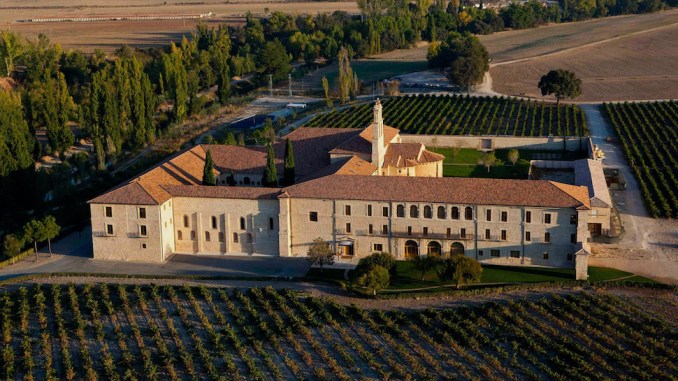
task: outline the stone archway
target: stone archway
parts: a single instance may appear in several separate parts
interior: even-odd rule
[[[427,250],[427,255],[435,256],[440,257],[442,254],[442,248],[440,243],[436,241],[432,241],[428,243]]]
[[[462,255],[465,253],[465,249],[463,244],[459,242],[455,242],[451,244],[450,251],[450,255]]]
[[[408,240],[405,244],[405,258],[409,260],[413,259],[419,256],[419,247],[418,243],[412,240]]]

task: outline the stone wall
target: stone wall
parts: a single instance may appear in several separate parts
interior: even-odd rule
[[[453,147],[477,149],[497,149],[510,148],[534,150],[562,150],[564,146],[570,151],[583,150],[590,152],[589,156],[592,157],[592,146],[588,137],[523,137],[501,136],[463,136],[441,135],[427,135],[399,134],[403,143],[422,143],[429,147]],[[565,139],[566,143],[564,144],[562,139]]]

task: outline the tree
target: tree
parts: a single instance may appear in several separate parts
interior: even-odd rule
[[[319,266],[322,274],[324,266],[334,264],[335,255],[331,249],[329,244],[319,237],[314,239],[312,243],[307,252],[307,261],[313,266]]]
[[[357,80],[354,76],[350,63],[347,49],[343,47],[339,50],[338,59],[339,68],[338,83],[340,99],[340,102],[343,104],[347,102],[353,91],[353,89]]]
[[[498,160],[493,152],[489,152],[485,154],[483,158],[483,162],[486,167],[488,171],[489,174],[490,169],[493,165],[497,164]]]
[[[33,164],[32,149],[34,145],[34,138],[22,112],[22,104],[18,95],[0,89],[0,178],[5,177],[16,171],[29,168]]]
[[[294,184],[295,180],[295,161],[292,143],[289,139],[286,139],[286,143],[284,161],[284,180],[286,185],[290,185]]]
[[[46,240],[47,238],[47,233],[42,221],[33,219],[24,225],[23,230],[23,238],[24,242],[33,242],[34,246],[34,251],[36,255],[36,262],[38,258],[37,244]]]
[[[231,82],[230,70],[227,59],[224,54],[219,54],[217,60],[216,67],[217,65],[217,96],[219,101],[222,105],[226,104],[230,96],[230,80]]]
[[[448,78],[451,82],[460,86],[468,87],[482,82],[485,73],[489,68],[489,54],[478,38],[470,34],[462,35],[458,33],[451,33],[445,41],[441,43],[432,43],[427,54],[428,65],[432,68],[449,68]]]
[[[275,155],[273,146],[272,144],[268,146],[267,163],[264,172],[263,180],[262,182],[264,186],[270,187],[274,187],[278,185],[277,180],[277,168],[275,162]]]
[[[9,77],[15,69],[15,60],[19,58],[24,54],[25,50],[24,46],[20,38],[20,36],[12,32],[6,31],[2,31],[0,34],[0,69]]]
[[[329,84],[328,80],[326,76],[323,76],[322,81],[322,85],[324,93],[327,106],[328,107],[332,107],[333,103],[331,98],[330,95],[329,88]]]
[[[7,234],[4,238],[3,243],[3,251],[6,256],[13,259],[12,263],[15,263],[14,258],[20,253],[24,243],[15,235],[11,234]]]
[[[356,283],[361,286],[366,288],[368,292],[372,293],[372,295],[376,295],[380,291],[388,287],[390,283],[390,275],[388,270],[381,266],[376,265],[372,267],[359,277]]]
[[[229,131],[226,135],[224,142],[225,145],[237,145],[237,141],[235,136],[234,133]]]
[[[537,87],[541,89],[541,94],[544,96],[554,94],[558,105],[561,99],[565,99],[568,98],[573,99],[577,97],[581,94],[582,90],[581,88],[582,82],[573,72],[562,69],[550,70],[547,74],[542,76]]]
[[[475,282],[479,281],[483,270],[479,262],[463,255],[454,255],[444,261],[438,274],[438,275],[441,280],[450,280],[455,282],[458,290],[462,284]]]
[[[214,164],[211,153],[209,148],[206,153],[205,163],[204,166],[202,184],[209,186],[216,186],[216,179],[214,173]]]
[[[52,255],[51,244],[51,240],[57,237],[61,231],[61,227],[57,223],[55,217],[51,215],[47,215],[41,222],[43,226],[45,237],[47,239],[50,256]]]
[[[417,270],[421,272],[421,280],[423,281],[426,273],[432,269],[439,265],[439,259],[432,255],[421,255],[416,257],[412,261],[414,266]]]
[[[513,165],[515,165],[519,158],[519,152],[516,148],[509,150],[507,156]]]
[[[361,15],[366,15],[371,18],[373,18],[380,15],[390,7],[394,4],[394,0],[357,0],[358,6],[361,11]]]
[[[256,70],[260,77],[268,75],[272,75],[273,81],[279,81],[284,79],[291,70],[290,62],[290,58],[284,46],[278,39],[271,42],[267,42],[259,52],[256,59]]]

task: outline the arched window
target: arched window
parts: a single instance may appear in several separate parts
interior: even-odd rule
[[[244,217],[241,217],[240,220],[240,228],[241,230],[245,230],[246,228],[246,221]]]
[[[239,238],[238,233],[235,233],[234,231],[233,236],[233,241],[234,243],[238,243],[239,242]]]
[[[427,205],[424,208],[424,218],[431,219],[432,217],[432,210],[431,206]]]
[[[440,243],[439,243],[435,241],[432,241],[428,243],[427,249],[427,253],[428,255],[437,256],[441,256],[442,254],[442,249]]]
[[[406,259],[412,259],[416,258],[419,254],[419,248],[417,242],[416,242],[412,240],[408,240],[405,244],[405,253]]]
[[[210,232],[209,231],[205,231],[205,241],[208,242],[211,240]]]
[[[459,220],[460,219],[459,208],[455,206],[456,207],[452,207],[451,214],[451,218],[455,220]]]
[[[465,219],[468,220],[472,220],[473,218],[473,211],[472,207],[466,207],[465,210]]]
[[[462,243],[458,242],[455,242],[451,244],[450,253],[452,255],[463,255],[465,251],[464,245]]]
[[[440,219],[445,219],[446,217],[446,208],[443,206],[439,206],[437,210],[438,210],[437,214],[437,218]]]
[[[410,217],[413,218],[418,218],[418,207],[416,205],[412,205],[410,208]]]
[[[179,240],[183,240],[183,235],[181,230],[178,230],[177,233],[177,239]]]
[[[397,217],[401,217],[401,218],[405,217],[405,209],[404,205],[400,204],[401,205],[397,205]]]
[[[250,185],[251,183],[251,181],[249,177],[244,177],[243,182],[244,185]]]

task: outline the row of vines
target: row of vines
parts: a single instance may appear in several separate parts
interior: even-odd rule
[[[620,139],[626,159],[640,184],[641,191],[650,215],[654,217],[669,217],[678,218],[678,102],[671,101],[667,102],[637,103],[616,103],[604,105],[605,112]]]
[[[487,135],[510,136],[586,136],[588,132],[583,111],[574,105],[556,105],[543,102],[519,100],[507,97],[476,97],[455,95],[449,96],[423,95],[417,95],[389,98],[383,102],[383,113],[385,124],[400,129],[402,133],[448,135]],[[308,127],[364,128],[373,120],[372,103],[362,105],[345,108],[316,116],[307,123]]]
[[[676,333],[666,321],[653,316],[618,297],[586,293],[564,297],[556,295],[536,301],[518,301],[442,310],[430,309],[414,312],[363,310],[354,306],[346,307],[327,299],[309,298],[292,291],[272,289],[230,290],[182,286],[54,285],[49,287],[36,286],[2,294],[0,298],[0,322],[2,333],[1,377],[5,379],[100,380],[265,380],[312,379],[332,380],[379,379],[425,380],[458,378],[471,380],[576,379],[676,379],[678,348]]]

